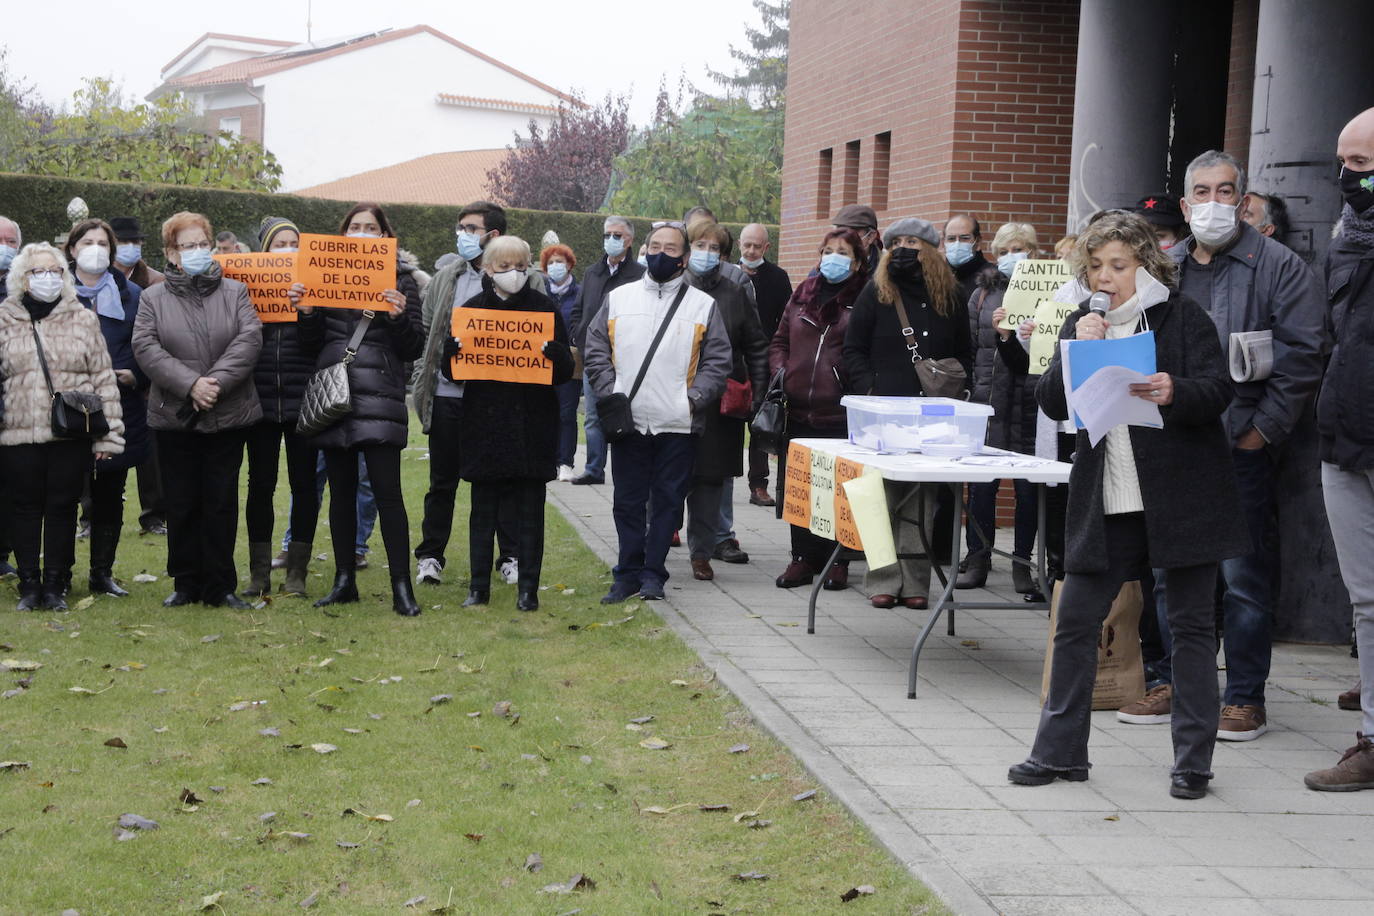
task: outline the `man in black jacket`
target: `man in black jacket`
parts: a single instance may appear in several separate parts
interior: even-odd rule
[[[585,270],[578,299],[572,312],[573,344],[580,351],[585,351],[587,329],[610,291],[643,277],[646,269],[634,259],[634,229],[629,219],[619,216],[607,216],[603,224],[603,258]],[[586,460],[583,474],[570,481],[576,485],[603,485],[607,455],[607,443],[601,430],[596,408],[596,398],[588,381],[584,379],[584,425],[586,437]]]
[[[767,229],[761,224],[754,223],[745,226],[740,235],[741,260],[740,265],[749,277],[754,289],[757,310],[765,339],[771,341],[779,324],[784,308],[792,295],[793,287],[786,271],[765,257],[771,246]],[[769,468],[767,452],[750,435],[748,479],[751,503],[760,506],[774,506],[775,502],[768,489]]]
[[[1356,640],[1359,652],[1362,723],[1356,743],[1334,767],[1309,773],[1304,780],[1309,788],[1325,791],[1374,790],[1374,563],[1374,526],[1374,446],[1369,445],[1374,416],[1369,380],[1374,358],[1374,111],[1372,107],[1354,118],[1340,133],[1336,155],[1342,166],[1340,182],[1344,205],[1337,235],[1325,255],[1325,278],[1335,342],[1317,406],[1324,499],[1342,575],[1354,609]]]
[[[970,214],[956,214],[947,219],[942,236],[943,246],[946,259],[954,272],[960,292],[959,302],[967,304],[976,291],[979,277],[996,273],[996,265],[986,259],[982,251],[981,227],[979,221]]]

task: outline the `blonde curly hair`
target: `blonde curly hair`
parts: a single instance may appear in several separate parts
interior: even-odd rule
[[[1081,231],[1067,260],[1074,274],[1086,287],[1092,288],[1087,275],[1092,252],[1113,241],[1121,242],[1131,252],[1150,275],[1171,289],[1177,289],[1177,264],[1160,248],[1151,224],[1137,214],[1125,211],[1112,211],[1104,214]]]

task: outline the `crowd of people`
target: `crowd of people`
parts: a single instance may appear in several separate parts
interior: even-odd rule
[[[1293,430],[1315,410],[1328,515],[1353,606],[1363,680],[1341,703],[1364,709],[1357,745],[1334,767],[1307,776],[1314,790],[1374,789],[1374,450],[1369,441],[1369,311],[1374,304],[1374,109],[1350,122],[1337,145],[1345,207],[1325,263],[1315,270],[1283,244],[1288,222],[1281,198],[1247,192],[1240,162],[1211,150],[1188,165],[1183,197],[1151,193],[1130,209],[1104,211],[1050,247],[1030,223],[1006,222],[987,241],[973,213],[935,222],[909,215],[881,227],[871,206],[845,205],[816,242],[814,267],[796,283],[771,259],[767,228],[749,224],[737,238],[702,206],[637,238],[631,219],[605,217],[602,256],[579,272],[574,250],[555,241],[538,252],[509,232],[503,208],[481,200],[461,209],[454,248],[429,276],[401,251],[393,285],[371,311],[317,307],[302,283],[289,288],[295,321],[262,323],[246,290],[212,258],[243,244],[198,213],[174,213],[159,229],[163,271],[148,266],[137,219],[84,219],[60,246],[23,242],[19,225],[0,216],[0,457],[6,516],[0,562],[13,550],[22,610],[67,608],[81,505],[90,537],[90,592],[126,596],[115,574],[128,472],[138,468],[143,530],[167,536],[168,605],[248,606],[243,598],[271,594],[273,569],[284,568],[283,593],[304,596],[325,483],[335,577],[316,605],[355,602],[370,520],[379,515],[396,613],[419,615],[414,588],[443,582],[460,481],[471,484],[466,607],[490,602],[493,576],[516,587],[519,610],[538,609],[547,484],[610,485],[619,556],[603,603],[663,598],[671,548],[685,542],[694,578],[714,579],[713,561],[749,563],[734,529],[734,480],[746,477],[749,504],[780,509],[789,440],[846,435],[843,395],[932,396],[934,382],[993,408],[988,445],[1073,462],[1071,485],[1056,489],[1040,545],[1033,488],[1015,486],[1013,586],[1030,600],[1044,600],[1029,565],[1037,546],[1062,589],[1048,695],[1031,754],[1008,778],[1027,785],[1088,778],[1089,715],[1098,631],[1124,580],[1142,580],[1148,694],[1117,713],[1123,723],[1171,723],[1176,752],[1170,792],[1186,799],[1206,794],[1215,740],[1251,741],[1268,730],[1264,696],[1272,645],[1275,487]],[[1105,340],[1153,331],[1158,371],[1130,393],[1160,407],[1163,428],[1116,427],[1095,447],[1070,422],[1058,355],[1044,374],[1031,373],[1032,320],[1005,329],[1005,291],[1021,259],[1062,258],[1073,278],[1055,297],[1076,305],[1060,337]],[[539,348],[552,371],[544,384],[454,378],[463,343],[449,317],[457,307],[547,313],[553,331]],[[927,607],[933,550],[920,546],[942,508],[938,493],[887,483],[889,503],[917,507],[893,515],[897,564],[867,571],[865,589],[874,607]],[[775,585],[847,588],[850,569],[831,541],[793,525],[790,560]],[[982,588],[992,566],[998,483],[968,487],[968,537],[956,587]],[[412,406],[429,441],[428,485],[414,554],[400,470]],[[1266,376],[1234,382],[1225,355],[1234,333],[1269,332],[1274,364]],[[317,426],[302,419],[319,373],[340,365],[348,380],[348,410]],[[786,433],[767,444],[746,431],[770,385],[785,394]],[[396,238],[383,207],[360,202],[340,220],[341,236]],[[256,239],[259,251],[295,252],[301,232],[290,220],[266,214]],[[240,470],[247,455],[248,585],[242,589],[235,564]],[[284,446],[291,504],[288,535],[274,557],[278,468]],[[1216,682],[1217,629],[1224,635],[1225,688]],[[580,403],[586,445],[583,471],[575,471]],[[1111,300],[1102,314],[1087,309],[1092,293]]]

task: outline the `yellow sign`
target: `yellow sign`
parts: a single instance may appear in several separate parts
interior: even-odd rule
[[[542,352],[543,345],[554,338],[554,316],[553,312],[534,312],[477,308],[457,308],[452,310],[451,331],[461,344],[459,352],[451,361],[454,380],[484,380],[539,384],[552,384],[552,363]]]
[[[836,539],[846,547],[856,550],[863,550],[863,545],[844,484],[864,474],[866,470],[862,464],[848,459],[840,458],[836,460],[834,472],[835,490],[835,523]]]
[[[877,472],[867,472],[844,483],[843,488],[848,499],[855,525],[864,546],[866,564],[871,570],[893,565],[897,560],[883,478]]]
[[[220,264],[224,276],[244,283],[248,288],[249,297],[263,323],[280,323],[297,321],[297,314],[286,293],[294,281],[295,253],[283,252],[253,252],[251,253],[217,254],[212,257]]]
[[[1058,339],[1064,320],[1078,309],[1078,303],[1062,303],[1044,299],[1039,305],[1035,315],[1036,326],[1031,338],[1029,375],[1041,375],[1047,371],[1056,350]]]
[[[1041,303],[1051,299],[1055,292],[1072,278],[1068,263],[1058,260],[1025,259],[1017,263],[1003,297],[1002,306],[1007,312],[999,328],[1015,331],[1023,321],[1035,317]]]
[[[814,534],[827,539],[835,540],[835,456],[823,451],[813,451],[811,457],[810,480],[810,500],[811,506],[809,530]]]
[[[353,237],[309,234],[300,235],[300,246],[296,261],[296,280],[306,287],[300,304],[309,307],[326,307],[390,311],[390,306],[381,294],[386,290],[396,288],[396,240],[391,238]]]

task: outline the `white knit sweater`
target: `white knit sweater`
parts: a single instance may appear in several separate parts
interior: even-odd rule
[[[1104,467],[1103,490],[1104,513],[1109,515],[1144,511],[1135,460],[1128,425],[1119,425],[1108,432],[1105,438],[1106,447]],[[1134,334],[1140,317],[1144,310],[1140,296],[1136,295],[1118,307],[1107,312],[1107,339],[1120,339]]]

